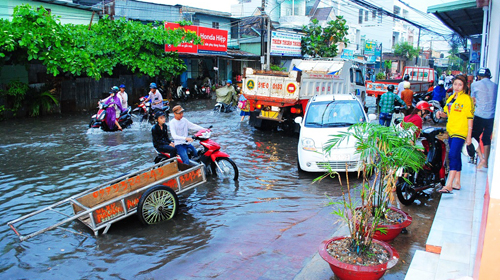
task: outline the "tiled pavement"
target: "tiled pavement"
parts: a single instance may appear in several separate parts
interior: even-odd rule
[[[440,202],[426,244],[426,251],[417,250],[413,258],[405,280],[422,279],[472,279],[474,264],[476,255],[479,232],[483,207],[487,173],[485,169],[476,171],[476,166],[467,162],[466,158],[462,156],[463,168],[461,176],[462,190],[454,190],[452,194],[442,194]]]

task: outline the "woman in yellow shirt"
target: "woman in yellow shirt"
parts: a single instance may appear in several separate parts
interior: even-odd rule
[[[449,140],[449,163],[450,171],[448,175],[448,179],[446,185],[438,192],[445,193],[450,193],[453,189],[458,190],[461,188],[460,179],[462,163],[461,160],[461,152],[464,144],[471,145],[471,139],[474,111],[474,105],[472,99],[467,93],[467,78],[463,75],[457,75],[453,81],[453,94],[448,98],[443,112],[438,112],[437,117],[448,117],[447,130],[450,137]]]

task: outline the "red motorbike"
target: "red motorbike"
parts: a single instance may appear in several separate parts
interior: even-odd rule
[[[188,155],[190,159],[206,166],[207,172],[216,175],[220,178],[231,178],[234,180],[238,180],[239,172],[235,162],[229,158],[230,156],[220,150],[220,145],[214,141],[210,139],[212,125],[207,129],[198,131],[192,138],[195,140],[199,140],[202,148],[198,149],[198,157],[194,158],[190,153]],[[153,162],[157,163],[170,158],[170,154],[161,152],[160,151]],[[182,163],[181,159],[177,155],[177,160]]]
[[[423,194],[423,190],[431,188],[437,188],[445,185],[446,175],[446,168],[445,164],[446,154],[446,144],[436,136],[445,132],[445,128],[433,127],[429,127],[422,130],[420,137],[422,137],[422,144],[424,147],[427,159],[422,169],[414,173],[409,173],[401,172],[400,177],[396,186],[396,190],[398,198],[403,205],[411,205],[417,197],[419,195]]]

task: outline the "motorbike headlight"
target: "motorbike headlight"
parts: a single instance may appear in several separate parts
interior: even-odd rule
[[[304,150],[311,151],[315,151],[318,149],[316,149],[314,140],[310,138],[306,138],[302,139],[302,149]]]

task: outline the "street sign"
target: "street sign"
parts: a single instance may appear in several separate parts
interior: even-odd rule
[[[302,35],[294,33],[283,32],[271,31],[271,49],[270,54],[276,56],[288,56],[301,57],[301,41]]]

